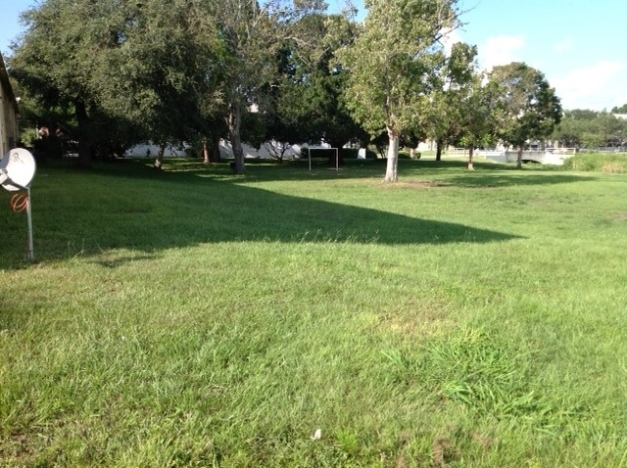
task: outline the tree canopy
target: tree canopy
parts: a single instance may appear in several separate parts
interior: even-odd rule
[[[207,19],[205,3],[176,0],[167,3],[120,0],[104,0],[97,2],[82,0],[47,0],[24,13],[23,18],[27,28],[23,39],[16,48],[10,62],[13,74],[45,107],[72,107],[77,127],[75,136],[79,143],[79,165],[88,167],[103,135],[134,140],[149,138],[159,141],[183,140],[187,135],[186,130],[199,124],[201,98],[215,85],[214,70],[220,52],[214,25]],[[119,131],[135,128],[134,135]]]
[[[417,99],[431,91],[433,71],[442,54],[438,41],[444,29],[457,26],[457,0],[368,0],[364,3],[368,11],[362,30],[351,46],[344,49],[341,58],[350,71],[346,93],[348,105],[356,119],[374,136],[384,129],[388,133],[389,145],[385,181],[396,181],[399,144],[402,133],[410,128],[415,120],[414,110]]]
[[[274,141],[277,160],[291,144],[322,140],[339,149],[351,141],[371,141],[387,147],[386,181],[397,181],[398,150],[401,144],[414,146],[427,137],[437,142],[440,149],[448,142],[473,148],[499,140],[520,149],[531,142],[551,136],[579,147],[594,144],[624,144],[625,131],[619,120],[606,113],[579,110],[564,114],[563,125],[556,127],[562,118],[561,102],[541,72],[521,62],[497,67],[487,77],[478,71],[475,45],[455,43],[447,56],[441,39],[460,25],[458,0],[366,0],[367,16],[360,24],[349,14],[328,14],[322,0],[170,0],[166,2],[143,2],[135,0],[42,0],[23,14],[26,30],[9,59],[11,73],[24,93],[30,116],[60,125],[78,141],[79,164],[88,168],[93,155],[121,153],[130,145],[149,140],[159,145],[186,142],[202,148],[208,163],[208,145],[216,152],[220,138],[227,138],[233,147],[236,173],[245,173],[243,142],[258,146],[265,141]],[[624,111],[627,105],[613,109],[614,114]]]
[[[423,96],[419,101],[416,111],[419,118],[419,125],[424,128],[427,134],[436,144],[436,160],[440,160],[443,146],[459,139],[462,131],[461,123],[473,109],[465,106],[473,91],[473,83],[477,73],[475,60],[477,53],[477,47],[459,42],[452,45],[449,57],[442,57],[442,63],[434,75],[434,86],[430,93]]]
[[[611,112],[617,114],[627,114],[627,103],[626,103],[619,107],[619,106],[614,107]]]
[[[518,148],[518,158],[517,165],[520,169],[522,162],[522,152],[525,145],[532,139],[539,140],[551,135],[556,124],[560,123],[562,112],[560,100],[545,78],[543,73],[523,63],[515,62],[508,65],[494,67],[491,73],[491,78],[502,86],[503,90],[501,101],[503,112],[499,121],[499,136],[506,142]]]
[[[324,15],[316,13],[303,18],[296,26],[301,40],[289,40],[281,52],[279,65],[281,76],[277,86],[269,93],[272,98],[270,135],[274,138],[282,134],[291,143],[314,141],[323,141],[339,149],[355,138],[363,142],[368,141],[369,136],[353,118],[347,107],[343,91],[345,89],[349,74],[338,59],[336,53],[340,48],[351,44],[355,37],[357,26],[342,15]]]
[[[565,146],[573,148],[579,148],[616,147],[627,146],[627,120],[615,117],[612,113],[604,112],[597,112],[589,110],[576,110],[566,110],[561,121],[552,134],[552,138],[559,141]]]

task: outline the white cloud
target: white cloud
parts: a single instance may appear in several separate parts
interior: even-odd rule
[[[519,53],[525,46],[525,36],[510,36],[502,35],[486,39],[485,44],[479,49],[480,57],[480,62],[483,68],[489,70],[498,65],[505,65],[515,61],[520,61]]]
[[[619,61],[602,60],[591,66],[583,68],[576,69],[561,77],[549,80],[551,85],[555,87],[557,95],[562,99],[562,106],[566,109],[582,108],[596,110],[609,109],[627,101],[627,89],[624,85],[627,81],[627,62]]]

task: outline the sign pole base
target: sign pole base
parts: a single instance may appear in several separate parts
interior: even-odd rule
[[[27,213],[28,233],[28,251],[27,255],[29,261],[33,262],[35,258],[34,253],[33,230],[32,220],[31,201],[31,193],[30,186],[27,190],[27,198],[26,209]]]

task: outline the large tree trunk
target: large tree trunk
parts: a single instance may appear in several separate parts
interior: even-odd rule
[[[212,138],[211,151],[211,155],[210,157],[211,161],[216,162],[221,161],[222,157],[221,158],[220,147],[220,140],[221,140],[220,136],[216,135],[215,134]]]
[[[400,135],[388,127],[389,144],[388,148],[386,176],[383,180],[385,182],[396,182],[398,178],[397,174],[398,158],[400,139]]]
[[[442,153],[443,142],[442,140],[438,140],[436,143],[436,153],[435,160],[437,161],[441,161]]]
[[[166,143],[160,143],[158,151],[157,156],[154,163],[154,167],[157,169],[161,169],[163,164],[163,158],[166,146]]]
[[[89,119],[85,103],[79,100],[80,101],[75,102],[75,114],[77,119],[78,127],[78,166],[82,168],[90,168],[92,159],[91,154],[91,147],[88,135],[89,133]]]
[[[522,167],[522,161],[523,145],[520,145],[518,148],[517,161],[517,166],[516,164],[517,169],[521,169]]]
[[[472,145],[467,149],[469,149],[468,164],[468,170],[474,170],[473,164],[473,160],[474,146]]]
[[[241,104],[238,103],[231,106],[231,111],[228,117],[228,124],[231,142],[234,158],[235,165],[234,169],[236,174],[245,174],[245,161],[241,138],[241,127],[242,111]]]

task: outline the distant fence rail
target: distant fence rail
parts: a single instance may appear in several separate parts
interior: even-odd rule
[[[608,147],[586,148],[581,148],[578,152],[587,154],[592,153],[605,153],[609,154],[620,153],[627,153],[627,146],[622,146],[618,147]]]
[[[564,160],[577,154],[622,154],[627,156],[627,145],[620,147],[574,148],[558,148],[550,147],[540,150],[527,150],[522,152],[522,160],[536,162],[544,164],[562,165]],[[475,154],[477,157],[503,163],[514,162],[517,160],[518,152],[512,149],[502,149],[500,150],[476,150]],[[455,148],[457,149],[450,149],[444,153],[447,157],[468,157],[468,149]]]

